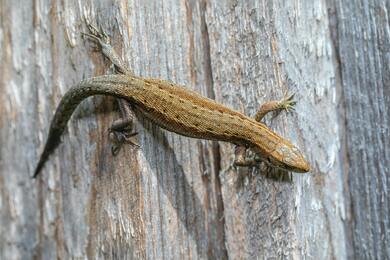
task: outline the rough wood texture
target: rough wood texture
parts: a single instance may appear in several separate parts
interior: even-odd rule
[[[355,259],[390,259],[390,115],[390,22],[389,17],[390,1],[374,0],[376,1],[336,1],[333,7],[334,21],[334,35],[340,69],[344,109],[345,134],[343,138],[343,154],[345,178],[346,204],[348,214],[346,231],[348,232],[349,256]]]
[[[389,258],[389,233],[389,105],[390,99],[389,74],[389,3],[382,1],[359,1],[355,4],[330,0],[324,1],[221,1],[217,0],[121,1],[19,1],[1,0],[0,5],[0,157],[0,259],[73,258],[79,257],[118,259],[128,258],[169,259],[189,258],[234,259],[294,258],[343,259],[348,257],[367,258]],[[263,101],[281,97],[286,90],[295,91],[298,102],[297,113],[266,117],[266,123],[301,148],[313,166],[311,175],[283,174],[262,168],[249,170],[231,168],[233,149],[232,145],[189,139],[161,130],[142,117],[138,117],[136,126],[141,149],[126,147],[116,157],[112,157],[106,130],[118,115],[112,98],[92,98],[80,106],[71,120],[62,144],[47,164],[39,181],[30,179],[47,134],[48,126],[60,97],[74,84],[87,77],[109,73],[109,69],[101,54],[92,52],[92,45],[81,38],[80,31],[86,31],[83,21],[84,14],[103,26],[114,40],[114,45],[137,75],[167,79],[190,87],[202,94],[252,116]]]
[[[267,123],[287,138],[295,141],[297,145],[307,153],[313,169],[310,175],[280,176],[277,172],[274,179],[265,176],[264,171],[242,171],[244,178],[231,168],[228,159],[222,160],[222,189],[224,198],[226,242],[229,255],[233,259],[258,257],[279,259],[287,256],[299,258],[303,256],[326,257],[345,257],[345,245],[339,242],[345,240],[342,220],[344,216],[341,167],[338,157],[339,144],[337,120],[335,75],[326,6],[318,1],[306,1],[302,3],[258,1],[244,4],[239,1],[222,5],[216,1],[210,7],[210,23],[209,30],[214,84],[218,100],[253,116],[260,102],[280,96],[286,90],[295,91],[299,101],[296,114],[290,115],[281,114],[278,118],[268,118]],[[224,145],[222,158],[230,158]]]

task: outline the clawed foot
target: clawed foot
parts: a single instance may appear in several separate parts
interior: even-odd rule
[[[110,39],[108,35],[106,34],[102,28],[98,29],[94,26],[91,23],[87,18],[85,18],[85,22],[87,26],[90,33],[86,33],[82,32],[82,35],[85,36],[89,37],[93,40],[98,43],[100,48],[104,48],[104,46],[109,46],[110,44]]]
[[[236,146],[235,149],[235,157],[233,165],[235,166],[248,167],[253,167],[258,166],[261,161],[259,157],[260,156],[254,155],[250,157],[247,156],[247,151],[246,147],[242,146]]]
[[[295,94],[291,94],[291,95],[286,94],[283,96],[285,97],[278,101],[269,101],[265,103],[260,107],[255,116],[255,120],[259,122],[263,119],[265,115],[272,111],[285,110],[288,112],[293,111],[295,106],[297,102],[294,99]]]
[[[246,150],[246,148],[242,146],[236,146],[235,151],[235,157],[233,165],[235,167],[254,167],[259,168],[261,172],[270,173],[274,172],[276,168],[269,163],[264,160],[262,160],[260,156],[256,154],[253,154],[248,156]]]
[[[282,100],[280,100],[278,105],[280,110],[281,109],[286,110],[286,112],[290,112],[295,111],[295,106],[297,102],[294,99],[295,93],[288,95],[286,92]]]
[[[233,164],[236,168],[238,166],[241,167],[254,167],[258,166],[261,162],[255,155],[254,157],[248,158],[244,158],[244,160],[235,160]]]
[[[109,132],[110,139],[112,143],[111,151],[114,156],[116,156],[119,152],[122,147],[125,143],[133,145],[138,148],[140,147],[138,143],[134,140],[131,139],[139,133],[135,132],[125,131],[117,131],[110,129],[110,134]]]
[[[125,116],[121,119],[114,121],[109,129],[109,134],[112,145],[111,151],[114,156],[117,155],[120,150],[125,143],[133,145],[137,147],[140,147],[136,141],[131,138],[135,136],[139,133],[133,131],[133,117],[128,107],[123,107],[126,109],[121,109],[122,115]]]

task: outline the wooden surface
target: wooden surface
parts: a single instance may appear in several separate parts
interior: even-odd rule
[[[334,30],[341,80],[341,94],[344,103],[343,120],[344,135],[342,141],[342,153],[344,164],[346,208],[348,212],[346,226],[350,257],[357,259],[390,259],[390,115],[390,22],[389,17],[390,1],[359,1],[352,3],[335,1],[334,9],[335,17]]]
[[[219,1],[215,0],[157,1],[48,1],[19,1],[1,0],[0,8],[0,125],[0,259],[102,258],[113,259],[188,259],[290,258],[343,259],[348,258],[390,258],[389,189],[390,142],[389,138],[390,66],[389,1],[358,1],[355,5],[337,1]],[[72,118],[62,144],[50,159],[38,180],[30,178],[44,144],[52,115],[62,95],[74,84],[87,77],[111,73],[107,62],[80,33],[86,30],[83,20],[84,15],[101,25],[112,37],[113,45],[138,76],[168,79],[187,86],[230,107],[252,116],[263,101],[282,97],[285,91],[295,92],[298,103],[295,114],[267,115],[265,122],[303,150],[313,167],[310,174],[286,174],[261,167],[257,169],[233,168],[233,145],[196,140],[165,132],[139,115],[136,126],[140,148],[125,146],[115,158],[111,155],[107,129],[119,114],[112,98],[95,97],[81,104]]]

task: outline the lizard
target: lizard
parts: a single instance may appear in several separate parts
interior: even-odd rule
[[[287,110],[292,109],[296,102],[292,100],[294,95],[287,96],[281,100],[266,102],[260,108],[253,119],[237,111],[229,108],[197,93],[183,86],[162,79],[144,78],[133,75],[116,53],[107,35],[102,31],[87,23],[90,34],[84,33],[97,42],[100,46],[103,53],[117,68],[119,74],[99,76],[83,80],[68,90],[62,98],[57,108],[51,123],[46,143],[33,175],[34,179],[40,173],[45,163],[60,143],[61,137],[71,116],[78,105],[86,98],[97,95],[111,96],[129,102],[147,118],[162,128],[180,135],[194,138],[227,142],[236,144],[234,165],[239,166],[252,166],[260,161],[264,162],[270,166],[293,172],[304,173],[310,171],[310,164],[296,146],[276,133],[260,121],[269,112],[282,109]],[[249,147],[256,155],[255,159],[246,157],[246,151]],[[130,124],[121,122],[116,130],[121,131],[121,126]]]

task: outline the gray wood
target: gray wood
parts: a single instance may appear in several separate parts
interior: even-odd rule
[[[343,98],[343,113],[342,124],[345,134],[342,141],[342,154],[344,163],[347,216],[346,226],[350,257],[357,259],[390,259],[390,144],[390,22],[389,18],[390,2],[383,0],[373,1],[355,1],[354,3],[346,1],[335,1],[334,8],[334,32],[340,70],[341,84],[341,94]]]
[[[389,3],[382,1],[353,4],[335,1],[220,1],[216,0],[122,1],[19,1],[1,0],[0,6],[0,120],[0,259],[106,258],[111,259],[224,259],[305,258],[332,259],[389,257],[389,95]],[[269,126],[299,146],[307,156],[313,168],[310,174],[288,174],[262,167],[255,169],[233,168],[233,145],[186,138],[161,130],[138,114],[136,126],[140,148],[125,146],[115,158],[111,154],[107,128],[119,116],[113,98],[94,97],[81,104],[72,118],[62,144],[50,159],[38,180],[29,179],[45,142],[51,117],[62,95],[74,84],[87,77],[111,73],[107,62],[80,33],[86,30],[83,20],[85,15],[105,29],[112,38],[114,46],[137,75],[167,79],[185,85],[228,106],[253,116],[262,102],[281,97],[285,91],[295,92],[298,102],[295,113],[268,114],[265,121]]]

